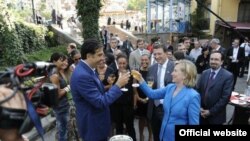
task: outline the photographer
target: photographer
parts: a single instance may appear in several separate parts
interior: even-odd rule
[[[24,115],[25,115],[27,107],[23,96],[19,91],[16,95],[9,100],[5,102],[0,105],[0,120],[1,118],[0,125],[0,140],[5,141],[25,141],[21,134],[19,134],[19,129],[21,126],[24,120],[24,118],[18,119],[20,120],[10,121],[12,122],[5,121],[4,117],[1,117],[1,111],[5,109],[14,110],[22,110],[23,114]],[[8,89],[8,85],[0,85],[0,101],[4,100],[5,99],[10,96],[13,92],[13,90],[9,88]],[[7,125],[12,124],[12,126],[10,127],[2,127],[5,125],[9,124]],[[7,124],[4,124],[5,123]]]

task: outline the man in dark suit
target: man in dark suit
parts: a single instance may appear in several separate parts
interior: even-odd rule
[[[154,80],[154,82],[152,88],[154,89],[164,87],[168,84],[172,82],[172,77],[171,73],[173,72],[174,66],[174,62],[168,59],[167,54],[167,48],[160,44],[155,44],[153,47],[153,52],[155,59],[157,63],[156,63],[149,68],[148,76],[153,76]],[[163,100],[149,100],[148,107],[147,116],[151,123],[152,127],[153,134],[154,138],[154,141],[159,141],[160,131],[162,120],[164,113],[162,103],[163,105]]]
[[[225,70],[222,66],[224,59],[224,55],[219,51],[213,51],[215,52],[211,52],[210,59],[210,69],[205,70],[201,75],[201,76],[197,84],[197,89],[198,91],[201,95],[201,119],[200,124],[222,124],[226,122],[226,106],[230,98],[233,86],[233,75],[229,71]]]
[[[77,66],[74,71],[71,78],[71,90],[75,104],[76,108],[76,117],[78,129],[81,138],[86,141],[107,141],[108,136],[111,128],[109,105],[115,101],[118,97],[122,95],[120,88],[125,85],[128,81],[130,76],[129,74],[125,74],[120,76],[119,77],[115,85],[114,85],[105,93],[104,87],[102,83],[99,79],[94,70],[101,61],[104,61],[104,57],[103,46],[98,40],[94,39],[86,39],[83,44],[81,49],[81,53],[82,59]]]
[[[226,55],[226,49],[220,46],[220,40],[216,38],[213,38],[210,42],[211,49],[210,52],[215,51],[219,51],[224,55]]]
[[[122,42],[124,43],[123,44],[120,48],[122,52],[126,53],[126,54],[128,58],[130,54],[133,50],[134,51],[133,45],[132,44],[128,36],[126,36],[126,40]]]
[[[116,37],[112,37],[111,39],[110,37],[110,49],[109,47],[106,51],[106,53],[110,53],[114,54],[114,52],[117,48],[118,50],[118,41]]]
[[[238,39],[234,39],[233,44],[232,42],[232,47],[228,49],[227,55],[228,63],[228,67],[227,67],[228,69],[234,76],[233,90],[234,90],[237,79],[237,78],[239,75],[240,67],[243,65],[245,57],[245,52],[244,48],[239,47],[240,40]]]

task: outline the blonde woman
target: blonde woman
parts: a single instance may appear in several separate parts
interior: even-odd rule
[[[154,90],[149,87],[144,80],[139,72],[131,72],[135,79],[137,79],[140,83],[140,88],[149,98],[154,99],[164,99],[163,107],[164,109],[164,115],[161,127],[160,136],[160,140],[165,141],[175,141],[175,125],[195,125],[199,124],[200,102],[200,95],[191,87],[194,87],[196,82],[196,76],[197,74],[195,65],[191,62],[186,60],[180,60],[177,65],[176,65],[172,74],[173,79],[173,83],[167,85],[166,87]]]

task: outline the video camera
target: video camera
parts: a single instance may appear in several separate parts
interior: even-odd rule
[[[19,91],[25,96],[26,103],[31,102],[35,109],[37,113],[41,116],[45,116],[47,113],[48,107],[52,107],[58,105],[58,90],[57,86],[51,83],[47,83],[49,74],[52,74],[55,69],[55,65],[53,63],[43,62],[35,62],[33,63],[21,64],[13,68],[7,68],[6,71],[0,72],[0,85],[7,84],[9,88],[13,90],[13,93],[4,99],[0,100],[0,128],[5,129],[18,128],[20,134],[27,132],[32,129],[33,125],[27,113],[30,111],[3,107],[1,105],[6,102],[13,98],[17,94],[21,94],[17,92]]]

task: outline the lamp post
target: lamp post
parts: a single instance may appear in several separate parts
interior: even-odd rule
[[[34,5],[34,0],[32,0],[32,6],[33,16],[33,20],[35,24],[36,22],[36,17]]]
[[[146,18],[147,20],[146,19],[147,24],[147,33],[151,33],[151,5],[150,0],[147,0],[147,10],[146,8],[147,14]]]

